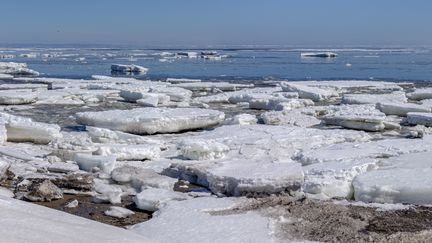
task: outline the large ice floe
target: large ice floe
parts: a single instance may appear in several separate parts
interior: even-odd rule
[[[144,67],[132,64],[131,65],[117,64],[112,64],[111,66],[111,70],[112,72],[125,73],[142,73],[144,74],[148,72],[148,68],[144,68]]]
[[[0,206],[1,222],[0,233],[4,242],[64,242],[135,242],[139,243],[148,242],[156,242],[127,230],[111,226],[73,215],[26,202],[0,196]]]
[[[233,125],[220,127],[212,131],[206,131],[191,137],[193,144],[181,142],[181,154],[187,158],[191,158],[196,160],[173,161],[172,166],[165,171],[169,175],[181,178],[208,187],[213,193],[238,196],[251,193],[268,194],[293,190],[299,190],[303,181],[303,173],[300,164],[290,159],[298,150],[316,148],[328,144],[350,141],[366,141],[371,138],[363,132],[338,130],[324,130],[293,127],[257,125]]]
[[[224,120],[224,113],[219,111],[206,109],[188,108],[179,108],[175,109],[169,108],[137,108],[139,109],[127,110],[116,110],[97,112],[85,112],[76,114],[77,120],[80,124],[99,127],[137,134],[171,133],[187,130],[192,130],[214,126],[220,123]]]

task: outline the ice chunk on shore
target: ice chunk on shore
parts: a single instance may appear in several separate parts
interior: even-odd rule
[[[26,202],[14,199],[2,197],[0,195],[0,214],[2,218],[0,222],[0,234],[2,237],[2,241],[22,243],[29,242],[59,242],[70,243],[81,242],[85,243],[104,242],[133,242],[137,243],[154,242],[154,240],[147,239],[133,232],[76,216],[56,210]]]
[[[151,211],[155,211],[159,208],[164,206],[167,202],[175,200],[178,201],[187,199],[187,195],[182,193],[164,189],[153,188],[149,188],[144,190],[138,194],[133,199],[137,207],[142,210]]]
[[[36,102],[38,98],[38,94],[35,92],[30,91],[32,90],[8,90],[6,91],[0,90],[0,105],[13,105],[30,104]]]
[[[385,121],[385,114],[376,109],[374,105],[342,105],[340,106],[334,106],[332,111],[328,112],[331,113],[323,117],[325,124],[330,125],[335,125],[353,129],[369,131],[381,131],[386,128]]]
[[[388,115],[406,116],[410,112],[431,112],[431,107],[428,107],[424,105],[420,105],[411,103],[401,103],[394,102],[390,103],[378,103],[376,107],[382,112]]]
[[[238,205],[248,203],[244,200],[228,198],[209,198],[207,197],[188,200],[171,202],[162,208],[155,214],[151,220],[133,226],[130,230],[163,243],[174,242],[208,242],[209,240],[213,242],[258,242],[262,243],[273,242],[272,235],[273,230],[268,219],[254,212],[242,213],[233,213],[223,214],[224,210],[228,210]]]
[[[309,127],[317,125],[321,123],[321,121],[315,117],[299,113],[293,112],[289,110],[287,111],[272,111],[266,112],[261,115],[261,119],[262,118],[264,123],[270,125],[287,125],[303,127]]]
[[[297,84],[293,82],[292,83],[286,82],[282,82],[281,85],[283,91],[292,92],[297,92],[300,98],[309,99],[318,102],[330,99],[330,98],[339,96],[338,93],[331,90],[327,90],[315,87],[308,86]]]
[[[214,92],[215,91],[235,91],[241,89],[254,87],[254,85],[252,84],[239,84],[224,82],[194,82],[192,83],[186,83],[172,84],[172,87],[178,87],[193,91],[201,92],[206,91]]]
[[[159,188],[168,190],[172,190],[175,184],[178,180],[167,176],[161,175],[150,169],[146,169],[139,167],[126,165],[114,169],[111,174],[113,180],[122,184],[126,184],[128,183],[132,185],[136,190],[140,191],[144,189],[151,188]]]
[[[387,103],[403,103],[407,102],[407,97],[406,97],[404,92],[393,92],[395,93],[383,94],[345,94],[342,98],[341,104],[366,104]]]
[[[407,121],[409,124],[416,125],[423,125],[429,127],[431,127],[432,125],[432,113],[414,112],[410,112],[408,113],[407,114]]]
[[[432,99],[432,88],[420,88],[418,89],[417,89],[413,92],[407,94],[408,97],[413,100],[417,100]]]
[[[183,83],[190,83],[201,82],[201,79],[195,79],[179,78],[167,78],[166,81],[167,82],[174,84]]]
[[[27,69],[27,64],[23,63],[5,62],[0,62],[0,73],[14,75],[39,75],[39,73],[35,71],[28,68]]]
[[[116,110],[97,112],[89,112],[77,113],[76,115],[78,123],[93,126],[106,128],[136,134],[170,133],[209,127],[214,126],[222,122],[225,116],[223,112],[214,110],[193,108],[137,108],[139,109],[125,110]]]
[[[142,73],[144,74],[148,72],[148,68],[132,64],[131,65],[117,64],[112,64],[111,66],[111,70],[112,72],[125,73]]]
[[[181,142],[179,146],[183,157],[193,160],[208,160],[219,159],[225,157],[225,155],[230,149],[229,147],[221,143],[215,141],[209,140],[205,140],[192,139],[186,140]]]
[[[84,154],[78,154],[80,153],[76,154],[74,158],[81,170],[89,171],[90,172],[96,167],[102,170],[105,174],[110,174],[113,169],[115,168],[116,162],[116,157],[114,156],[107,156]]]
[[[238,114],[226,120],[225,120],[224,124],[229,125],[252,125],[257,123],[257,119],[255,115],[247,114]]]
[[[7,137],[8,141],[15,142],[31,142],[35,143],[46,144],[57,138],[61,138],[60,127],[57,125],[38,122],[31,121],[33,119],[10,115],[5,113],[0,113],[0,117],[4,119],[6,126],[7,133]]]
[[[110,210],[107,210],[103,213],[106,215],[117,218],[126,218],[136,213],[133,211],[122,207],[112,206],[108,209]]]
[[[161,150],[159,145],[155,144],[148,144],[132,145],[110,144],[106,144],[102,145],[99,145],[97,150],[93,154],[108,156],[112,155],[118,160],[150,160],[155,159],[160,157]]]

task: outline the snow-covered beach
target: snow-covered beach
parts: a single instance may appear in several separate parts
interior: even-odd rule
[[[297,81],[276,80],[258,85],[249,82],[213,81],[185,78],[142,80],[129,76],[111,76],[95,75],[91,78],[81,79],[47,77],[21,63],[0,62],[0,226],[2,234],[8,242],[40,241],[87,242],[257,242],[316,241],[388,241],[403,240],[426,241],[432,237],[430,220],[432,199],[431,167],[432,141],[432,89],[424,83],[359,80]],[[140,72],[152,70],[141,66],[116,65],[114,70],[136,70]]]

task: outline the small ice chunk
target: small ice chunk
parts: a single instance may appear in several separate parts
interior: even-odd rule
[[[320,88],[303,85],[297,84],[293,82],[289,83],[290,82],[282,82],[281,85],[283,91],[290,92],[297,92],[300,98],[309,99],[313,101],[318,102],[330,99],[330,98],[339,96],[337,92]]]
[[[345,94],[342,98],[341,104],[366,104],[387,103],[403,103],[407,102],[407,97],[406,97],[404,92],[397,91],[399,92],[397,92],[386,94]]]
[[[378,103],[376,107],[382,112],[388,115],[406,116],[410,112],[431,112],[431,108],[424,105],[420,105],[411,103]]]
[[[255,115],[247,114],[239,114],[227,119],[224,123],[224,124],[231,125],[250,125],[255,124],[257,123],[257,119]]]
[[[188,159],[195,160],[212,160],[217,159],[224,158],[226,154],[230,149],[229,147],[221,143],[215,141],[209,140],[189,139],[191,140],[185,140],[181,142],[179,146],[181,151],[182,156]]]
[[[432,125],[432,113],[416,112],[410,112],[408,113],[407,114],[407,121],[409,124],[416,125],[423,125],[429,127],[431,127]]]
[[[104,144],[98,146],[98,150],[93,153],[97,155],[114,156],[118,160],[150,160],[155,159],[160,157],[160,146],[156,144],[145,144],[133,145],[111,144]]]
[[[130,216],[136,214],[133,211],[122,207],[112,206],[109,209],[109,210],[104,211],[104,214],[112,217],[119,218],[126,218]]]
[[[38,98],[37,92],[33,92],[30,90],[1,90],[0,93],[0,105],[15,105],[30,104],[36,102]]]
[[[177,200],[175,201],[185,200],[188,198],[185,194],[177,192],[170,190],[154,188],[150,188],[144,190],[138,194],[133,199],[137,207],[142,210],[151,211],[155,211],[159,208],[163,206],[170,201]]]
[[[71,201],[65,205],[65,207],[70,208],[74,208],[78,206],[79,205],[79,201],[76,199],[75,199]]]
[[[130,166],[126,165],[121,167],[116,168],[112,171],[111,178],[115,181],[121,183],[130,183],[135,189],[140,190],[147,188],[152,188],[150,187],[172,190],[175,184],[179,180],[162,175],[161,175],[150,169],[145,169],[140,167]]]
[[[95,167],[96,167],[102,170],[105,174],[110,174],[113,169],[115,168],[116,162],[116,157],[112,155],[108,156],[97,155],[83,154],[79,153],[75,155],[75,160],[82,171],[83,170],[91,172]]]
[[[261,115],[261,119],[262,118],[264,123],[270,125],[287,125],[303,127],[309,127],[317,125],[321,123],[321,121],[315,117],[299,113],[294,112],[287,110],[289,111],[272,111],[266,112]]]

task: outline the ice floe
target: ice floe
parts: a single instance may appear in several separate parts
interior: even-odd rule
[[[131,65],[117,64],[112,64],[111,66],[111,70],[112,72],[125,73],[144,73],[144,74],[148,72],[148,68],[132,64]]]
[[[174,109],[170,108],[137,108],[139,109],[127,110],[116,110],[97,112],[85,112],[76,114],[77,120],[81,124],[111,129],[136,134],[170,133],[209,127],[214,126],[222,122],[225,116],[223,112],[208,109],[186,108],[178,108]]]

